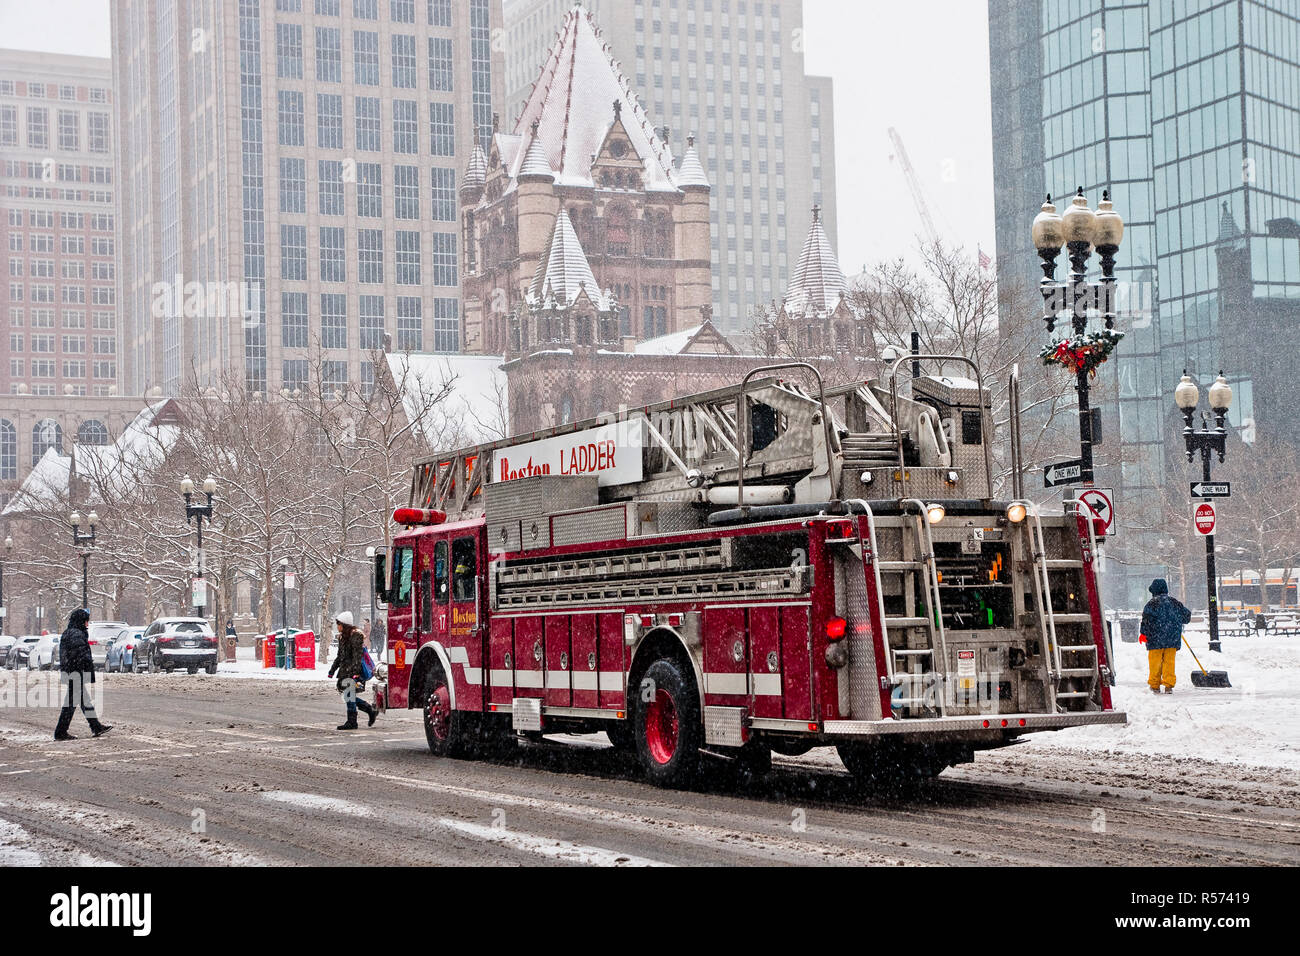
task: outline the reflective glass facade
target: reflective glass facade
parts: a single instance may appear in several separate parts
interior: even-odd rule
[[[1025,201],[1031,193],[1052,192],[1062,210],[1074,186],[1081,185],[1094,205],[1106,187],[1127,224],[1119,261],[1123,344],[1098,378],[1121,444],[1105,448],[1112,465],[1098,480],[1118,485],[1120,521],[1128,520],[1125,598],[1139,599],[1141,583],[1161,570],[1153,534],[1138,529],[1153,525],[1169,464],[1181,457],[1180,421],[1172,405],[1172,391],[1185,366],[1205,384],[1222,365],[1237,393],[1231,419],[1251,441],[1257,424],[1295,439],[1293,416],[1285,412],[1289,375],[1271,348],[1300,313],[1300,180],[1300,6],[1289,0],[989,0],[993,106],[999,280],[1005,282],[1036,281],[1036,260],[1027,237],[1037,203]],[[1117,388],[1115,403],[1104,390]]]

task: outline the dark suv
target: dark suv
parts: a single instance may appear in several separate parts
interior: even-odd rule
[[[206,620],[200,618],[166,617],[155,620],[145,631],[142,644],[136,647],[136,662],[147,661],[150,672],[166,671],[170,673],[178,667],[184,667],[193,675],[202,666],[210,674],[217,673],[217,638]]]

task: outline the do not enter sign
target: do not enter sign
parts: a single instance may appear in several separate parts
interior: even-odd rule
[[[1214,533],[1216,524],[1216,511],[1214,505],[1209,502],[1197,503],[1194,509],[1194,525],[1198,535],[1208,536]]]

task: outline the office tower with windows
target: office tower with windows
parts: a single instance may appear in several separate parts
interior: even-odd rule
[[[1109,416],[1117,425],[1106,438],[1111,468],[1100,477],[1118,487],[1117,516],[1126,533],[1119,600],[1138,602],[1145,579],[1163,571],[1159,532],[1170,482],[1180,481],[1181,421],[1172,402],[1173,389],[1185,367],[1205,385],[1222,366],[1237,391],[1229,421],[1245,442],[1264,432],[1300,442],[1294,409],[1297,389],[1284,343],[1300,318],[1300,151],[1294,105],[1300,93],[1300,10],[1287,0],[1203,0],[1174,4],[1160,0],[989,0],[999,284],[1031,288],[1038,274],[1028,228],[1045,192],[1066,201],[1076,184],[1095,202],[1106,187],[1127,224],[1119,261],[1123,341],[1106,371],[1119,391]]]
[[[500,0],[233,0],[229,3],[125,0],[113,5],[113,39],[123,173],[121,298],[127,320],[123,359],[128,387],[174,394],[194,370],[201,383],[237,368],[250,390],[272,393],[305,387],[313,375],[325,386],[373,384],[372,349],[459,350],[460,311],[457,179],[474,145],[488,143],[500,97],[501,54],[493,51],[492,32],[501,28]]]
[[[113,76],[107,59],[0,49],[0,248],[8,273],[0,293],[0,394],[106,396],[116,389],[119,315],[116,297],[115,191],[118,187],[113,132]]]
[[[821,204],[823,225],[832,241],[836,238],[833,106],[830,78],[805,76],[802,0],[588,0],[583,7],[593,12],[615,57],[649,115],[655,117],[675,157],[684,156],[687,137],[694,134],[712,188],[711,207],[713,322],[726,333],[752,326],[755,312],[782,297],[810,223],[813,204]],[[525,102],[573,0],[504,0],[506,61],[505,115],[510,126]]]

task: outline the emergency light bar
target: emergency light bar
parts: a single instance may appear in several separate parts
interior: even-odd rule
[[[446,519],[446,512],[434,509],[408,508],[397,508],[393,513],[393,519],[394,523],[407,526],[418,525],[432,525],[444,523]]]

